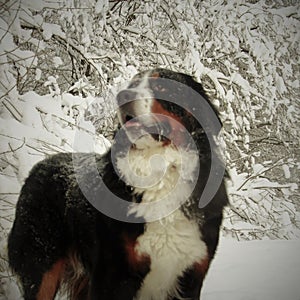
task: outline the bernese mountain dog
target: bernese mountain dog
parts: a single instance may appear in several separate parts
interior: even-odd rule
[[[104,155],[92,153],[62,153],[53,155],[36,164],[31,171],[22,188],[17,205],[15,220],[8,239],[9,266],[21,281],[25,300],[53,300],[59,292],[68,294],[68,299],[77,300],[142,300],[199,299],[202,284],[217,247],[223,208],[228,202],[224,182],[224,164],[216,152],[214,141],[221,127],[219,119],[201,85],[190,76],[164,69],[155,69],[137,74],[126,88],[117,95],[119,125],[112,148]]]

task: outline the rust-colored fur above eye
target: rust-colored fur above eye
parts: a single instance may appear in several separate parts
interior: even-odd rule
[[[172,142],[176,145],[185,145],[187,141],[185,132],[183,129],[185,128],[183,122],[182,124],[183,120],[180,117],[171,112],[166,110],[159,101],[155,100],[154,99],[151,109],[152,113],[156,115],[156,118],[162,123],[167,123],[171,129],[169,134],[165,137],[167,137],[167,143],[164,144],[168,144]]]
[[[183,91],[182,84],[194,91],[193,101],[197,101],[197,94],[202,102],[212,106],[201,85],[187,75],[164,69],[154,69],[137,74],[130,85],[117,96],[120,128],[124,129],[121,141],[125,147],[116,147],[117,151],[109,151],[102,156],[94,153],[62,153],[53,155],[35,165],[31,171],[22,188],[17,205],[14,223],[8,239],[8,254],[10,267],[20,278],[25,300],[54,300],[58,291],[65,292],[69,300],[164,300],[187,299],[198,300],[204,278],[217,247],[223,208],[227,203],[227,195],[223,181],[208,205],[199,210],[198,204],[210,174],[212,155],[208,138],[194,116],[179,104],[188,102],[187,91]],[[113,218],[96,209],[94,205],[104,208],[112,202],[112,197],[103,191],[108,190],[124,202],[130,204],[122,214],[130,217],[131,222]],[[101,179],[90,176],[91,169],[96,166]],[[92,199],[85,198],[82,187],[91,192]],[[80,164],[74,168],[74,156],[80,157]],[[196,147],[192,148],[186,136],[192,137]],[[112,206],[117,211],[121,210],[119,206]],[[78,173],[82,182],[78,184]],[[176,104],[171,102],[176,98]]]

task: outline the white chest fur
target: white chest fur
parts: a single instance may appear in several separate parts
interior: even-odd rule
[[[130,151],[127,156],[118,159],[118,169],[127,183],[134,187],[132,193],[142,194],[142,203],[152,203],[160,200],[162,205],[145,208],[141,205],[134,207],[130,212],[142,217],[146,220],[153,220],[153,215],[163,216],[156,221],[147,223],[144,234],[138,238],[136,249],[137,254],[147,254],[151,260],[150,272],[146,276],[135,300],[164,300],[171,296],[178,296],[180,289],[178,279],[183,275],[185,271],[195,263],[199,263],[207,258],[207,248],[201,237],[197,223],[188,219],[178,207],[188,199],[193,190],[198,174],[198,152],[180,150],[175,147],[162,147],[160,142],[148,142],[149,136],[139,141],[137,148]],[[178,205],[174,209],[172,205],[175,201]],[[168,207],[163,204],[168,202],[172,207]],[[146,145],[152,144],[151,148]]]
[[[117,165],[119,171],[126,183],[133,187],[133,194],[138,194],[142,195],[141,205],[133,205],[129,213],[143,218],[147,221],[157,220],[166,217],[174,211],[187,200],[193,191],[196,183],[199,169],[199,162],[198,153],[194,151],[179,150],[174,146],[163,147],[160,142],[154,141],[149,142],[146,137],[138,142],[142,148],[131,149],[127,154],[127,156],[118,158]],[[144,146],[152,143],[152,147]]]
[[[177,210],[172,214],[162,220],[147,224],[145,234],[138,238],[138,243],[136,249],[139,254],[145,253],[151,257],[151,269],[144,280],[141,288],[137,295],[137,300],[163,300],[168,299],[168,296],[176,296],[180,290],[180,286],[178,282],[178,278],[183,275],[184,271],[190,267],[196,262],[200,263],[203,260],[207,258],[207,249],[205,244],[201,239],[201,235],[197,225],[192,221],[187,219],[181,211]]]

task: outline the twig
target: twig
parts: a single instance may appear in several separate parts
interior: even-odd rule
[[[281,158],[279,159],[269,167],[267,168],[263,168],[263,170],[256,174],[254,174],[250,176],[241,184],[239,188],[237,188],[237,191],[241,190],[241,189],[248,181],[261,175],[274,168],[279,166],[281,164],[277,164],[285,158]]]
[[[62,37],[54,34],[52,37],[54,39],[63,44],[66,49],[70,55],[72,55],[70,52],[69,47],[70,47],[82,57],[84,61],[94,69],[98,74],[100,78],[104,81],[105,79],[95,64],[89,59],[74,45]],[[102,82],[100,81],[102,86],[103,86],[103,82]]]
[[[172,17],[169,12],[167,7],[163,6],[165,5],[161,3],[161,5],[160,6],[165,13],[168,17],[170,20],[172,24],[175,29],[178,29],[178,24],[176,18],[177,17],[173,18],[173,14]]]
[[[8,143],[10,150],[2,152],[0,154],[1,155],[8,153],[15,152],[24,146],[25,142],[25,137],[23,140],[23,143],[19,146],[17,148],[13,149],[10,143]]]
[[[142,33],[137,29],[127,26],[128,27],[122,27],[120,28],[121,30],[129,32],[134,34],[139,35],[149,40],[158,48],[158,46],[156,40],[152,39],[150,35]]]
[[[234,206],[230,204],[229,206],[232,211],[243,219],[243,220],[248,221],[249,221],[249,217],[247,215],[247,217],[242,215]]]
[[[0,192],[0,195],[17,195],[20,193],[6,192]],[[2,200],[3,200],[3,199],[2,198]]]
[[[17,171],[18,171],[18,169],[14,164],[7,160],[2,156],[0,156],[0,160],[1,160],[6,163],[6,164],[11,166],[11,167]]]
[[[89,65],[97,72],[99,76],[102,80],[103,81],[105,80],[103,76],[95,64],[89,59],[73,44],[69,41],[68,41],[63,37],[59,35],[55,34],[54,34],[50,37],[55,40],[62,45],[63,45],[71,57],[75,58],[74,57],[70,51],[70,48],[80,55],[85,62]],[[39,32],[43,30],[34,24],[28,22],[28,20],[22,20],[28,25],[22,25],[22,27],[26,29],[36,30]],[[103,84],[102,81],[101,84]]]
[[[20,141],[24,141],[22,140],[24,139],[18,138],[11,136],[1,133],[0,132],[0,136],[2,136],[12,139]]]
[[[4,107],[6,108],[17,121],[21,122],[22,118],[22,115],[17,109],[11,102],[9,99],[5,98],[3,102]],[[9,106],[7,105],[8,103],[9,105]]]
[[[2,41],[6,36],[10,30],[10,29],[13,25],[18,15],[19,9],[20,11],[21,2],[19,2],[19,4],[15,14],[8,27],[6,30],[5,34],[1,37],[0,42],[1,43]],[[12,4],[14,4],[18,1],[16,1]],[[6,10],[9,11],[9,9]]]

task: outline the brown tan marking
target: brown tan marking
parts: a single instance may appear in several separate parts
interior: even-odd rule
[[[152,73],[150,77],[155,79],[160,77],[160,76],[159,72],[155,72],[153,73]]]
[[[143,273],[147,273],[148,269],[150,265],[151,261],[149,256],[144,254],[140,255],[135,249],[138,243],[136,239],[136,237],[131,237],[128,235],[124,234],[123,237],[125,244],[125,249],[127,256],[127,260],[130,267],[133,271]]]
[[[65,268],[66,264],[65,259],[61,259],[56,262],[49,271],[44,274],[42,280],[37,296],[37,300],[53,300],[59,287]]]
[[[206,259],[201,260],[201,261],[194,264],[194,269],[196,273],[197,274],[202,277],[203,280],[208,270],[210,263],[210,261],[208,257],[204,258]]]
[[[170,133],[167,137],[168,139],[176,145],[181,145],[185,144],[186,140],[185,141],[186,134],[185,136],[185,131],[181,130],[184,128],[184,124],[182,122],[182,118],[164,109],[162,105],[156,100],[154,100],[152,105],[151,112],[154,114],[156,114],[156,118],[159,119],[159,122],[166,122],[170,125],[172,129]]]

